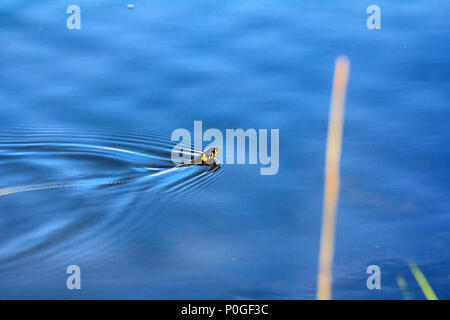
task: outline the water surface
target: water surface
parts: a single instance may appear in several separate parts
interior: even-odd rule
[[[0,196],[0,298],[25,298],[184,298],[211,298],[302,299],[315,297],[321,219],[323,175],[328,114],[334,58],[345,53],[351,62],[343,145],[342,180],[336,238],[333,297],[344,299],[402,299],[395,277],[404,275],[414,299],[424,299],[406,264],[415,260],[440,298],[449,298],[450,265],[449,216],[449,67],[450,25],[447,15],[450,6],[444,1],[379,1],[382,12],[382,30],[366,29],[366,9],[372,1],[135,1],[132,11],[121,1],[77,1],[82,13],[82,30],[67,30],[66,23],[68,1],[3,1],[0,5],[0,189],[33,185],[79,184],[75,186],[31,190]],[[280,129],[280,167],[278,175],[261,176],[257,165],[226,165],[214,174],[196,166],[152,178],[148,175],[174,166],[170,159],[172,131],[180,127],[193,131],[193,120],[202,120],[204,128]],[[82,291],[67,290],[65,268],[74,263],[82,269]],[[365,269],[374,263],[382,269],[382,290],[367,290]],[[126,183],[109,184],[132,178]]]

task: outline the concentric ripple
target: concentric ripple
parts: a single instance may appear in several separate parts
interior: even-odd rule
[[[22,128],[0,133],[0,210],[1,214],[0,229],[5,230],[0,236],[0,267],[3,271],[12,270],[17,263],[23,263],[24,259],[53,259],[59,262],[65,259],[57,255],[67,254],[68,250],[58,250],[62,248],[72,248],[72,255],[82,255],[95,245],[96,252],[107,252],[118,242],[126,242],[136,236],[142,228],[151,233],[152,222],[162,210],[153,210],[160,201],[181,201],[183,197],[216,183],[223,170],[211,170],[207,167],[175,167],[170,156],[173,147],[168,137],[139,132],[114,133],[110,132],[86,132],[65,128]]]

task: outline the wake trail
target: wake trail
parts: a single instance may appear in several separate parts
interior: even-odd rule
[[[138,176],[109,182],[103,183],[89,183],[77,182],[79,183],[63,182],[51,183],[34,185],[30,185],[15,187],[8,187],[0,189],[0,197],[14,194],[24,192],[44,190],[52,189],[67,188],[72,188],[86,186],[93,186],[97,185],[101,186],[116,185],[133,182],[145,176],[154,177],[176,171],[181,167],[177,166],[155,173],[151,174],[147,173]]]

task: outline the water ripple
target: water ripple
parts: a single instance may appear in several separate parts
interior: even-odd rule
[[[160,203],[164,201],[182,201],[183,197],[217,182],[223,170],[211,170],[207,167],[175,167],[169,156],[173,146],[167,137],[140,132],[114,133],[100,131],[87,133],[68,128],[18,128],[0,132],[0,208],[2,213],[1,230],[15,230],[3,232],[0,236],[0,264],[3,271],[12,270],[17,263],[22,263],[24,259],[54,259],[61,262],[61,247],[87,248],[94,246],[106,255],[119,242],[128,242],[139,234],[138,230],[151,230],[156,215],[161,213]],[[78,249],[78,254],[83,254],[82,250]]]

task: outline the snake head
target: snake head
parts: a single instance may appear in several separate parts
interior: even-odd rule
[[[206,164],[210,165],[214,164],[214,158],[216,157],[220,150],[219,147],[214,147],[207,149],[202,155],[202,162],[206,163]]]

